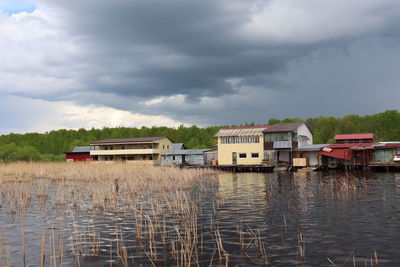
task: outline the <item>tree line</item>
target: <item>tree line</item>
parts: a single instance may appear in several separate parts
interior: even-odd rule
[[[0,161],[4,162],[19,161],[55,161],[64,159],[64,153],[70,151],[76,146],[82,146],[89,145],[92,141],[105,139],[135,137],[166,136],[170,138],[173,142],[185,143],[188,148],[212,148],[217,142],[215,136],[219,129],[226,126],[214,126],[203,128],[195,126],[188,127],[181,126],[177,128],[161,127],[150,127],[133,128],[123,127],[113,128],[68,130],[64,129],[43,133],[9,134],[0,136]],[[384,112],[372,115],[361,116],[357,115],[347,115],[341,118],[333,117],[324,117],[310,118],[305,120],[298,118],[278,119],[270,118],[266,124],[271,125],[282,122],[287,122],[302,121],[306,122],[313,134],[314,138],[314,143],[333,143],[333,139],[336,134],[365,133],[374,133],[376,137],[376,141],[389,141],[400,140],[400,113],[396,110],[389,110]],[[241,126],[250,126],[255,125],[254,123],[247,123]]]

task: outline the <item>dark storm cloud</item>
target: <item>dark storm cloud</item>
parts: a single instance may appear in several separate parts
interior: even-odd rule
[[[65,12],[64,26],[71,35],[81,37],[88,50],[85,56],[92,71],[80,78],[89,90],[100,92],[112,92],[118,95],[149,97],[166,96],[178,94],[186,95],[189,99],[204,96],[218,96],[237,93],[236,89],[227,80],[234,78],[246,79],[246,84],[254,86],[269,87],[268,79],[256,79],[260,76],[267,76],[283,70],[289,60],[303,55],[312,49],[310,45],[289,45],[247,40],[240,28],[251,19],[250,5],[239,1],[79,1],[48,1],[48,5],[56,5]]]
[[[323,115],[339,116],[348,113],[370,113],[398,107],[395,97],[399,97],[399,75],[394,71],[400,69],[400,2],[396,0],[358,0],[345,2],[334,0],[229,0],[214,1],[162,0],[112,0],[70,0],[66,1],[38,0],[38,11],[12,20],[11,27],[0,28],[1,50],[15,52],[0,54],[0,60],[5,63],[0,66],[0,91],[14,95],[51,101],[65,100],[83,106],[93,104],[148,115],[163,115],[180,122],[203,124],[227,124],[247,121],[264,122],[270,117],[307,117]],[[391,96],[384,101],[376,101],[378,96]],[[17,35],[13,32],[17,28],[21,30]]]

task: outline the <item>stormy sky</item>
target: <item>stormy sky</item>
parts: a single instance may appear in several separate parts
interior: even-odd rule
[[[270,118],[332,116],[342,116],[346,114],[370,114],[400,107],[400,0],[359,0],[349,1],[327,0],[197,0],[71,0],[65,1],[43,0],[0,0],[0,133],[36,131],[42,132],[62,128],[134,126],[222,125],[249,122],[264,123]]]

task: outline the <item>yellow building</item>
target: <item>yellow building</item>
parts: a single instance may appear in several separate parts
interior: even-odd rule
[[[218,139],[218,165],[261,165],[264,158],[264,136],[263,131],[270,126],[251,126],[249,127],[233,127],[220,129],[216,136]]]
[[[170,139],[162,136],[163,137],[148,137],[134,138],[112,139],[96,141],[91,143],[91,147],[90,154],[94,160],[103,161],[124,161],[135,164],[139,164],[160,165],[161,158],[159,154],[172,151],[172,143]]]

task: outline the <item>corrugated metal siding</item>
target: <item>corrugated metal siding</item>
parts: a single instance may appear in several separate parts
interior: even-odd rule
[[[170,165],[175,164],[179,165],[182,164],[182,155],[163,155],[161,161],[161,165],[168,166],[172,166]],[[202,155],[197,155],[193,154],[195,155],[185,155],[185,163],[191,165],[204,165],[204,156]],[[175,156],[175,161],[174,159]]]
[[[377,150],[375,151],[374,152],[374,161],[377,162],[393,162],[393,154],[392,150]]]

